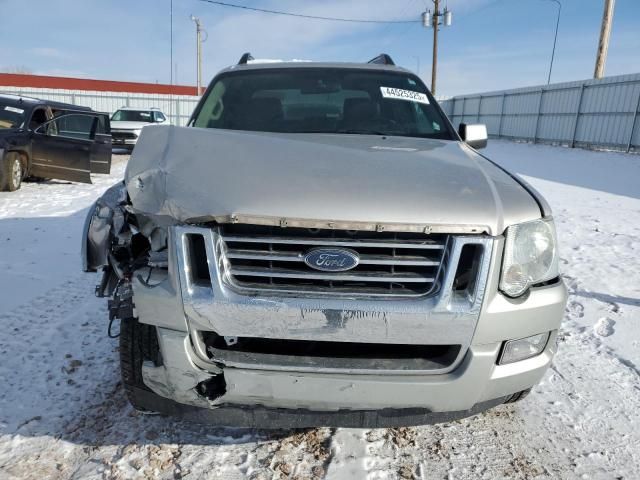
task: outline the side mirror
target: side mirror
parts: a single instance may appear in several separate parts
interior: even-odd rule
[[[477,149],[486,148],[488,139],[487,129],[485,124],[469,124],[461,123],[459,126],[458,132],[463,141],[464,141],[471,147]]]

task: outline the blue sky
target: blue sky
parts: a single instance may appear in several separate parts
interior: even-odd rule
[[[33,73],[131,81],[170,82],[169,0],[0,0],[3,23],[0,33],[0,71],[25,69]],[[195,84],[195,26],[189,19],[190,13],[200,17],[209,36],[203,48],[203,78],[206,84],[220,68],[236,62],[243,52],[251,51],[256,58],[355,61],[364,61],[381,52],[389,53],[398,64],[416,71],[419,57],[421,75],[428,84],[430,77],[432,32],[419,24],[403,25],[345,24],[269,15],[211,5],[195,0],[174,0],[174,72],[176,63],[178,83]],[[438,96],[445,96],[546,83],[556,18],[557,6],[550,0],[442,0],[453,12],[453,25],[440,34]],[[585,79],[592,76],[604,0],[561,0],[563,5],[552,82]],[[377,19],[417,19],[430,0],[234,0],[242,4],[306,14]],[[640,72],[640,0],[617,0],[606,75]]]

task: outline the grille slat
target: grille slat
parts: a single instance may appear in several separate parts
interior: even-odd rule
[[[435,278],[413,273],[398,274],[398,273],[391,274],[384,272],[371,272],[354,274],[349,272],[341,273],[330,273],[314,272],[273,268],[245,267],[232,267],[230,270],[231,275],[240,276],[282,278],[316,280],[328,280],[361,282],[414,283],[420,283],[433,282]]]
[[[372,255],[364,254],[360,256],[359,263],[365,265],[394,265],[417,266],[438,266],[440,261],[421,256],[399,255]],[[286,252],[255,250],[243,250],[229,249],[226,253],[226,258],[252,260],[275,261],[304,262],[304,256],[303,252]]]
[[[443,273],[443,257],[447,249],[449,236],[442,234],[427,234],[311,229],[234,224],[218,226],[220,266],[223,280],[231,287],[246,293],[302,294],[324,294],[358,296],[414,297],[431,295],[437,292]],[[325,272],[314,269],[305,263],[305,256],[314,248],[345,248],[358,255],[359,261],[355,268],[342,272]]]
[[[323,238],[311,239],[299,238],[273,237],[261,236],[253,237],[223,236],[224,242],[261,243],[311,245],[317,246],[354,247],[400,248],[421,249],[432,249],[441,250],[445,248],[445,243],[438,243],[430,241],[424,241],[408,240],[401,243],[391,240],[382,239],[377,241],[352,240],[340,238]]]

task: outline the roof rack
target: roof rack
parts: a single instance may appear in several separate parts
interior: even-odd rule
[[[18,101],[22,103],[24,100],[35,101],[39,101],[41,100],[34,97],[33,97],[22,95],[11,94],[11,93],[0,92],[0,96],[9,97],[15,98]]]
[[[381,54],[370,60],[366,63],[373,64],[392,65],[396,65],[392,59],[388,54],[382,53]]]
[[[248,52],[247,52],[243,54],[238,62],[238,65],[247,64],[249,60],[254,60],[254,57]]]

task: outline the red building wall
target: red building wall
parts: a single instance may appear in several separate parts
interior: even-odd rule
[[[20,74],[0,73],[0,86],[75,90],[120,92],[154,94],[179,95],[190,95],[197,96],[197,88],[193,86],[114,81],[76,78]]]

